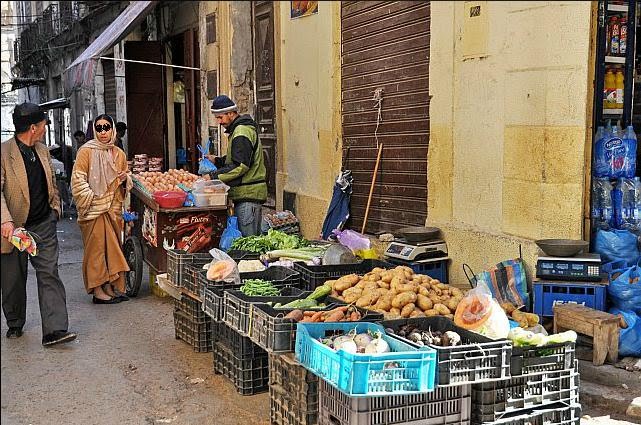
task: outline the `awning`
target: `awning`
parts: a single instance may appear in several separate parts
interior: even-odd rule
[[[18,77],[14,77],[11,81],[12,86],[11,91],[20,89],[28,87],[34,85],[46,85],[46,78],[32,78]]]
[[[132,1],[128,7],[87,47],[65,71],[66,76],[65,81],[67,90],[83,85],[93,83],[93,78],[96,59],[100,56],[107,50],[120,41],[134,29],[136,25],[150,13],[159,1]]]
[[[68,108],[70,107],[70,103],[69,99],[65,98],[61,98],[57,99],[46,102],[39,104],[39,105],[42,110],[61,109]]]

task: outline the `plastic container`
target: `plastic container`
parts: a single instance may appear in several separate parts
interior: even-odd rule
[[[298,299],[304,298],[312,292],[304,292],[297,288],[288,287],[281,290],[281,296],[251,296],[245,295],[241,290],[225,290],[224,295],[225,311],[223,319],[228,326],[243,336],[249,336],[249,326],[251,315],[251,309],[254,304],[261,304],[269,302],[280,303],[285,304]]]
[[[605,311],[606,293],[606,286],[592,283],[572,282],[533,282],[534,303],[533,312],[540,316],[554,316],[553,307],[558,304],[562,304],[571,303],[583,305],[601,311]]]
[[[249,251],[241,250],[230,250],[226,252],[234,261],[238,262],[244,260],[257,260],[261,257],[259,253],[254,253]]]
[[[154,200],[158,203],[159,207],[169,209],[182,207],[187,195],[187,193],[183,191],[178,192],[176,191],[155,191],[152,196]]]
[[[553,403],[563,403],[567,405],[578,402],[579,392],[579,374],[577,370],[564,370],[529,376],[514,377],[508,380],[472,385],[472,421],[481,423],[498,421],[505,416],[536,408],[540,408]]]
[[[393,268],[396,266],[390,263],[378,260],[364,260],[360,263],[339,265],[311,266],[301,262],[294,262],[294,269],[300,274],[304,284],[304,289],[313,291],[317,287],[323,285],[327,280],[334,279],[354,273],[359,274],[364,274],[376,267],[385,268]]]
[[[511,362],[511,373],[512,377],[523,375],[531,375],[560,370],[568,370],[574,368],[575,354],[575,342],[547,345],[543,347],[533,347],[529,348],[519,347],[513,347]]]
[[[271,353],[286,353],[293,352],[296,347],[296,338],[297,322],[291,319],[286,319],[283,317],[294,309],[283,310],[281,309],[275,309],[268,305],[264,304],[255,304],[252,309],[249,330],[251,339],[261,347]],[[369,310],[358,308],[362,316],[361,321],[375,322],[383,319],[383,315]],[[335,308],[338,304],[330,304],[320,311],[326,311]]]
[[[349,397],[326,382],[321,380],[319,390],[321,419],[320,424],[344,425],[411,424],[421,425],[470,424],[470,386],[462,386],[436,389],[432,392],[412,395],[375,397]]]
[[[197,193],[227,193],[230,188],[224,183],[220,180],[208,180],[200,179],[194,182],[192,192]]]
[[[308,369],[346,394],[352,396],[396,395],[422,393],[434,390],[435,385],[436,351],[428,348],[419,351],[408,344],[385,335],[383,327],[377,324],[362,322],[356,323],[344,322],[339,323],[298,323],[296,335],[296,359]],[[371,331],[383,333],[383,337],[390,347],[391,352],[372,354],[352,354],[342,350],[335,351],[319,342],[318,338],[327,336],[338,331],[346,333],[354,329],[358,333]]]
[[[451,347],[428,346],[437,351],[437,365],[436,382],[437,386],[459,385],[504,380],[510,377],[510,363],[512,351],[512,344],[507,340],[493,340],[481,335],[456,326],[452,321],[444,317],[437,316],[431,317],[394,320],[380,322],[383,327],[397,332],[403,325],[410,324],[423,330],[442,331],[456,331],[461,337],[463,344]],[[413,346],[420,347],[415,343],[394,334],[393,336]]]
[[[265,351],[251,341],[248,337],[243,337],[224,323],[214,323],[212,329],[214,342],[220,342],[233,352],[236,357],[243,358],[250,356],[266,355]]]
[[[410,267],[414,272],[416,274],[421,274],[429,276],[433,279],[439,280],[442,283],[448,283],[448,259],[438,260],[440,261],[420,262],[404,262],[399,260],[387,259],[388,262],[394,265],[402,265]]]
[[[269,375],[268,358],[266,354],[242,358],[234,355],[232,351],[221,342],[217,342],[213,344],[214,360],[214,373],[226,376],[234,385],[238,393],[242,395],[252,395],[268,391],[268,383]]]
[[[174,313],[175,337],[184,341],[193,347],[194,351],[199,352],[208,352],[212,351],[213,341],[212,343],[211,326],[212,322],[210,320],[202,322],[194,321],[187,313],[175,308]]]
[[[185,264],[184,270],[182,274],[181,287],[190,292],[196,295],[200,295],[200,283],[199,274],[204,270],[203,265],[191,264]]]
[[[318,423],[319,407],[319,378],[310,372],[297,362],[292,354],[279,355],[269,354],[269,375],[271,424],[294,425],[314,425]]]
[[[191,192],[194,197],[194,205],[197,207],[203,207],[226,206],[227,204],[227,193],[201,193]]]
[[[581,416],[581,405],[577,403],[570,405],[562,403],[554,403],[535,409],[527,410],[520,414],[504,417],[497,421],[485,423],[486,424],[499,425],[579,425]]]
[[[190,320],[200,323],[209,322],[210,318],[202,311],[201,302],[197,300],[192,299],[186,296],[182,296],[180,300],[174,299],[174,303],[175,309],[183,312],[189,316]]]
[[[204,253],[189,253],[183,250],[174,249],[166,250],[167,254],[167,277],[174,286],[181,287],[186,264],[198,265],[202,266],[214,260],[208,252]]]

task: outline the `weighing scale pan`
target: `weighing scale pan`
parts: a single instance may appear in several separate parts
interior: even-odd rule
[[[397,230],[395,233],[399,235],[404,238],[408,242],[419,242],[431,240],[438,238],[440,233],[440,229],[435,227],[425,227],[418,226],[414,227],[405,227]]]
[[[580,240],[558,239],[545,239],[543,240],[538,240],[535,242],[540,249],[546,254],[550,256],[561,257],[571,257],[588,248],[589,244],[587,241]]]

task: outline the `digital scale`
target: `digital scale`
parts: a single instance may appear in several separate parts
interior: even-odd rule
[[[541,252],[536,264],[536,277],[544,279],[572,280],[587,281],[601,281],[602,277],[601,270],[601,258],[599,254],[592,253],[584,254],[578,254],[572,257],[556,257],[546,256]]]
[[[421,242],[414,242],[410,243],[400,239],[397,239],[389,244],[385,251],[384,255],[390,258],[411,262],[438,258],[447,257],[448,253],[446,243],[442,240],[436,240]]]

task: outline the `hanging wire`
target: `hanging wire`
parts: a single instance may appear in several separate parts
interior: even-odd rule
[[[382,121],[382,110],[383,90],[382,88],[378,88],[374,91],[374,95],[372,100],[376,102],[375,107],[377,110],[377,119],[376,126],[374,134],[377,148],[378,150],[379,144],[378,137],[377,135],[380,124]]]

